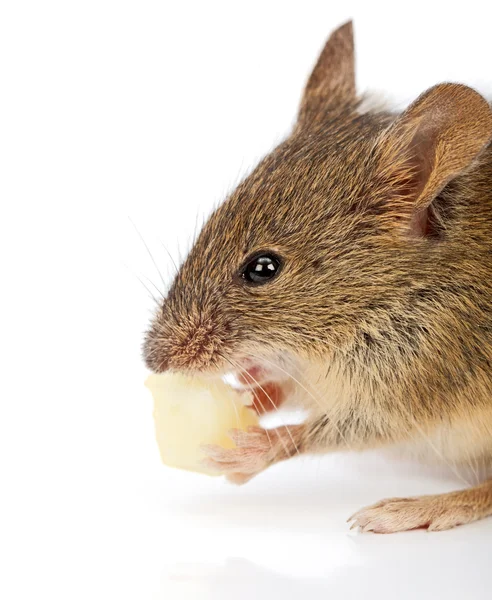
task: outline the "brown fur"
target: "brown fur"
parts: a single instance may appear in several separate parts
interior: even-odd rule
[[[305,426],[296,429],[287,448],[282,432],[270,433],[267,454],[257,445],[258,433],[252,434],[250,449],[243,443],[243,456],[249,459],[258,450],[255,472],[295,451],[323,452],[338,448],[364,448],[429,441],[445,462],[450,448],[461,447],[457,462],[492,462],[492,154],[492,111],[486,101],[468,86],[442,83],[425,93],[401,115],[376,111],[357,114],[360,101],[355,92],[352,29],[348,23],[331,36],[308,82],[296,126],[290,136],[258,165],[209,219],[146,335],[144,351],[148,366],[155,371],[170,369],[200,371],[215,375],[234,369],[246,357],[278,364],[283,372],[293,373],[297,382],[291,400],[311,409]],[[279,277],[264,286],[248,287],[237,274],[247,256],[264,249],[276,251],[285,261]],[[491,483],[465,493],[472,517],[452,519],[460,494],[440,497],[439,506],[449,513],[439,523],[457,524],[492,513]],[[238,481],[251,475],[237,454],[217,450],[209,459]],[[392,530],[386,513],[399,514],[398,525],[431,526],[432,518],[422,509],[426,522],[404,518],[408,503],[374,506],[372,511],[386,511],[384,530]]]

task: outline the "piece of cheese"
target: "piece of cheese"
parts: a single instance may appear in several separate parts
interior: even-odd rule
[[[258,423],[258,418],[255,412],[244,404],[250,394],[242,393],[232,388],[219,379],[213,380],[179,374],[165,373],[150,375],[145,383],[152,393],[154,400],[154,417],[156,437],[161,457],[163,463],[169,466],[212,475],[219,474],[202,464],[205,456],[199,447],[203,444],[217,444],[226,448],[234,448],[234,443],[228,436],[228,431],[234,428],[245,429]]]

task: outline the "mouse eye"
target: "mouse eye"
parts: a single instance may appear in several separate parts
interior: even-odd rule
[[[258,285],[266,283],[274,278],[280,270],[281,266],[281,261],[279,257],[273,253],[260,253],[249,259],[241,271],[241,277],[248,283]]]

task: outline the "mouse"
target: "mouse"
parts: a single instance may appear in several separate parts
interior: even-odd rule
[[[289,405],[306,410],[303,423],[231,431],[235,448],[204,447],[206,464],[235,483],[244,483],[278,462],[306,454],[398,448],[431,463],[488,469],[492,457],[492,104],[469,86],[445,81],[425,91],[402,112],[371,104],[356,88],[353,25],[348,21],[330,35],[305,86],[296,121],[286,138],[247,175],[207,219],[144,335],[143,354],[147,367],[157,373],[173,371],[219,378],[232,373],[254,393],[256,410],[267,413]],[[477,473],[476,480],[451,493],[384,499],[355,513],[348,522],[363,532],[389,533],[422,528],[437,532],[492,516],[492,480]]]

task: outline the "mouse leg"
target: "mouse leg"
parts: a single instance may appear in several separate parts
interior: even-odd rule
[[[207,467],[224,473],[229,481],[239,484],[245,483],[253,477],[273,464],[280,461],[285,460],[303,452],[303,441],[305,429],[305,425],[286,426],[270,429],[264,429],[260,427],[249,427],[247,431],[236,429],[230,431],[229,435],[235,444],[236,448],[225,448],[215,445],[202,446],[202,450],[206,456],[204,463]]]
[[[239,430],[231,430],[230,437],[235,442],[236,448],[226,448],[216,445],[207,445],[201,447],[205,457],[203,463],[209,468],[225,474],[228,480],[238,484],[247,482],[253,477],[273,464],[303,453],[323,453],[348,447],[346,440],[339,426],[326,417],[318,417],[299,425],[286,425],[271,429],[264,429],[260,427],[250,427],[247,431]]]
[[[492,479],[472,488],[451,493],[407,498],[395,498],[387,499],[359,511],[348,520],[353,522],[352,528],[359,527],[363,532],[370,531],[377,533],[390,533],[420,528],[424,528],[430,531],[436,531],[448,529],[475,521],[492,515]]]

